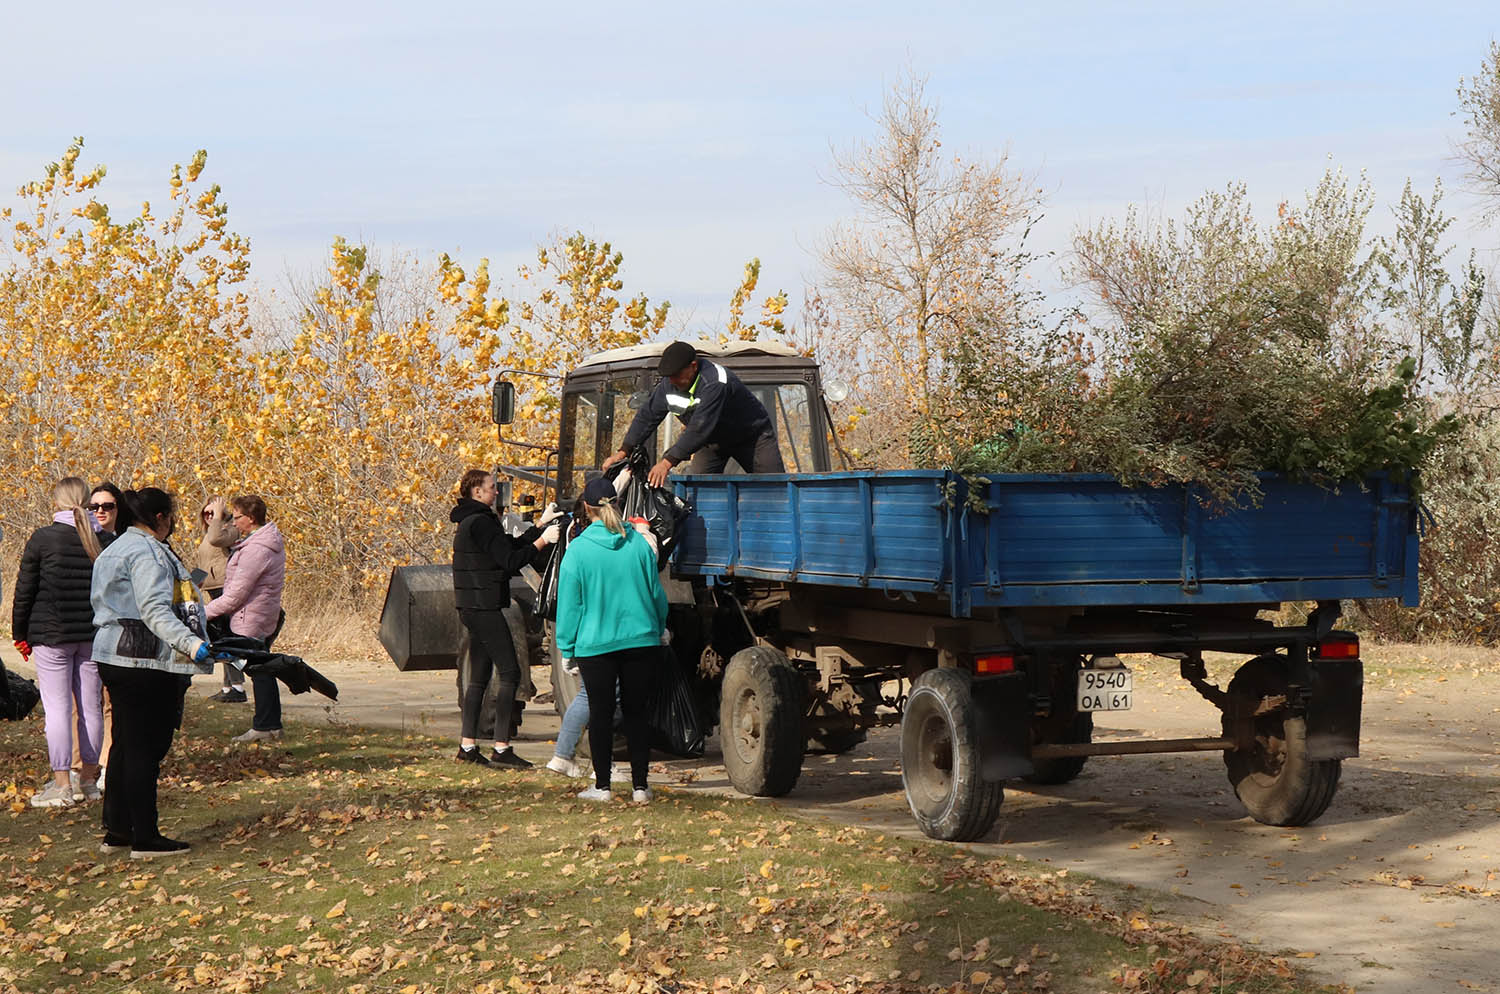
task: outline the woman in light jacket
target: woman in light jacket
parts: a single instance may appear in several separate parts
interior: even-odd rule
[[[190,844],[164,837],[158,829],[157,786],[161,763],[180,724],[185,692],[193,674],[213,672],[199,592],[192,586],[187,569],[165,543],[177,524],[174,498],[156,487],[121,494],[117,525],[120,533],[94,564],[91,593],[96,630],[92,655],[113,702],[112,739],[103,804],[104,837],[101,852],[129,850],[133,859],[184,853]]]
[[[576,663],[590,697],[589,736],[596,785],[579,793],[579,798],[609,801],[614,704],[617,681],[632,770],[633,800],[641,804],[653,799],[647,778],[650,747],[647,708],[661,654],[661,638],[669,605],[658,577],[656,554],[643,537],[621,519],[614,486],[602,477],[588,482],[582,495],[591,524],[573,540],[563,558],[559,573],[556,642],[560,655]]]
[[[275,524],[267,520],[267,508],[263,498],[252,494],[234,498],[230,503],[232,523],[241,537],[233,548],[226,569],[223,593],[208,604],[206,614],[209,619],[226,617],[232,634],[263,640],[268,648],[282,621],[281,606],[285,573],[285,549],[282,536]],[[278,739],[282,737],[282,718],[278,683],[274,676],[252,674],[255,703],[251,729],[233,739],[237,744]]]

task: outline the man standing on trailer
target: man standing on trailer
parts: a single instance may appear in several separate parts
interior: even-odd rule
[[[606,470],[626,458],[629,451],[649,438],[668,414],[675,414],[684,425],[681,434],[649,472],[648,481],[654,487],[664,486],[671,469],[691,456],[690,473],[720,474],[731,457],[747,473],[784,473],[784,466],[770,416],[761,403],[733,372],[721,365],[700,357],[692,344],[676,340],[665,349],[657,366],[661,379],[645,406],[637,412],[619,449],[602,466]]]

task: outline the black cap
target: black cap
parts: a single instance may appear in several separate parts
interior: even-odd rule
[[[676,341],[667,346],[660,359],[658,366],[658,371],[661,376],[671,376],[675,375],[697,359],[697,352],[693,345],[683,341]]]
[[[594,507],[613,502],[617,496],[617,491],[609,480],[601,476],[589,481],[585,486],[582,493],[582,498],[585,504]]]

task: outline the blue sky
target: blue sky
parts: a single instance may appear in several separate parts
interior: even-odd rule
[[[0,190],[38,176],[74,135],[86,136],[85,161],[108,164],[107,196],[122,209],[162,196],[169,165],[207,147],[210,178],[224,187],[234,228],[251,238],[256,278],[268,288],[317,269],[335,235],[429,257],[446,250],[469,264],[484,255],[502,279],[551,232],[580,229],[625,251],[627,288],[669,300],[698,327],[717,320],[747,258],[764,260],[763,290],[799,291],[817,275],[813,247],[848,205],[828,182],[832,149],[874,134],[866,113],[907,65],[929,76],[949,150],[973,155],[1005,151],[1046,190],[1047,208],[1034,245],[1060,251],[1076,225],[1120,217],[1132,202],[1173,214],[1204,190],[1242,179],[1263,210],[1312,187],[1329,164],[1368,174],[1382,205],[1373,221],[1381,230],[1407,176],[1424,194],[1442,176],[1462,248],[1500,246],[1500,231],[1478,229],[1451,156],[1457,78],[1476,72],[1500,26],[1494,3],[1413,4],[1007,3],[716,4],[284,3],[11,6],[0,65]]]

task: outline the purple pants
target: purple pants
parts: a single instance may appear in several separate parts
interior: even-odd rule
[[[45,718],[45,732],[52,771],[67,771],[72,767],[73,723],[76,703],[76,728],[81,762],[92,765],[98,763],[103,732],[102,685],[96,664],[91,660],[92,641],[85,641],[51,646],[37,645],[33,647],[33,660]]]

